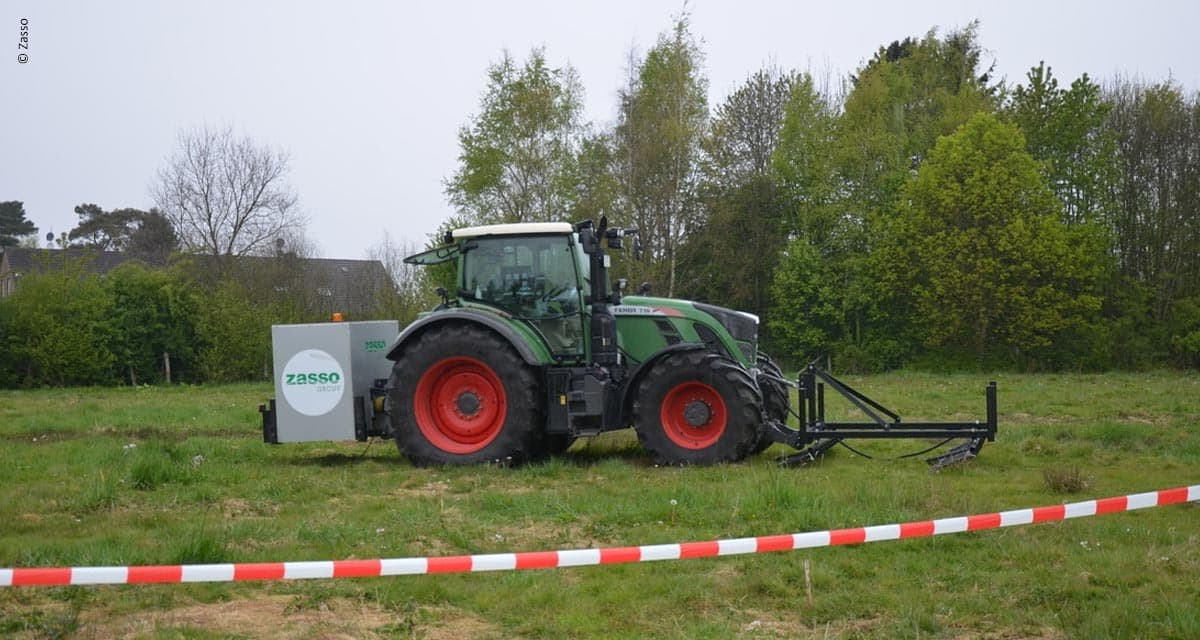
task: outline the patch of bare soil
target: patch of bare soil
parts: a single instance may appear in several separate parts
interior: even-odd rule
[[[150,636],[165,630],[195,629],[217,634],[249,637],[290,639],[311,638],[334,640],[377,637],[376,631],[385,628],[393,631],[408,625],[401,614],[346,599],[332,599],[309,606],[298,606],[299,600],[296,596],[273,595],[249,600],[194,605],[162,611],[147,611],[111,618],[103,618],[84,613],[76,637],[100,640]]]

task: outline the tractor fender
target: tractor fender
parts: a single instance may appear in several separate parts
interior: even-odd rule
[[[466,323],[482,325],[496,333],[509,342],[526,363],[536,366],[542,364],[534,350],[522,336],[508,324],[490,314],[464,309],[450,309],[432,313],[409,324],[399,335],[389,348],[386,357],[390,360],[398,360],[400,353],[408,342],[431,328],[448,324],[462,324]]]

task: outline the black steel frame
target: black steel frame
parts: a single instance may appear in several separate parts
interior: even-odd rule
[[[799,394],[797,448],[825,439],[970,438],[994,442],[997,429],[996,383],[992,381],[986,387],[986,420],[967,422],[903,422],[898,414],[814,365],[810,365],[799,375],[798,384]],[[843,396],[869,418],[871,422],[828,422],[825,418],[825,390],[826,386]]]

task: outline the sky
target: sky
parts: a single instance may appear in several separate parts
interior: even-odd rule
[[[153,207],[149,185],[177,148],[180,131],[225,127],[290,156],[289,182],[308,218],[307,234],[319,257],[361,259],[385,237],[419,246],[451,212],[443,183],[457,168],[459,128],[469,125],[486,87],[486,69],[508,51],[521,62],[534,47],[542,47],[551,66],[574,66],[586,91],[585,119],[602,129],[614,122],[618,89],[626,84],[631,50],[644,54],[685,8],[704,54],[712,109],[754,72],[769,65],[836,78],[855,72],[881,45],[936,29],[941,35],[979,19],[978,38],[998,76],[1018,85],[1029,69],[1044,60],[1063,86],[1085,73],[1102,84],[1119,76],[1157,83],[1171,78],[1189,93],[1200,90],[1200,59],[1191,45],[1200,21],[1200,1],[974,1],[838,2],[677,0],[368,2],[252,1],[161,2],[131,1],[0,0],[0,113],[0,201],[21,200],[40,234],[67,232],[78,223],[74,206],[92,202],[105,209]]]

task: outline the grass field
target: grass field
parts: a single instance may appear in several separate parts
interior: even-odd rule
[[[416,469],[397,454],[392,442],[263,445],[256,406],[272,392],[267,385],[0,392],[0,567],[206,563],[426,556],[667,543],[821,530],[1009,510],[1200,483],[1200,378],[1193,374],[1147,374],[999,376],[1000,436],[972,463],[933,474],[919,460],[867,461],[839,448],[814,467],[784,470],[773,463],[781,446],[743,464],[705,468],[655,468],[639,451],[632,431],[580,442],[561,458],[515,470],[489,467]],[[727,558],[519,572],[258,583],[0,589],[0,635],[22,638],[256,638],[512,638],[1195,638],[1200,637],[1200,507],[1190,504],[1064,522],[902,541]],[[951,420],[982,417],[984,376],[898,373],[848,380],[910,419]],[[920,447],[913,443],[862,443],[869,452],[892,455]]]

